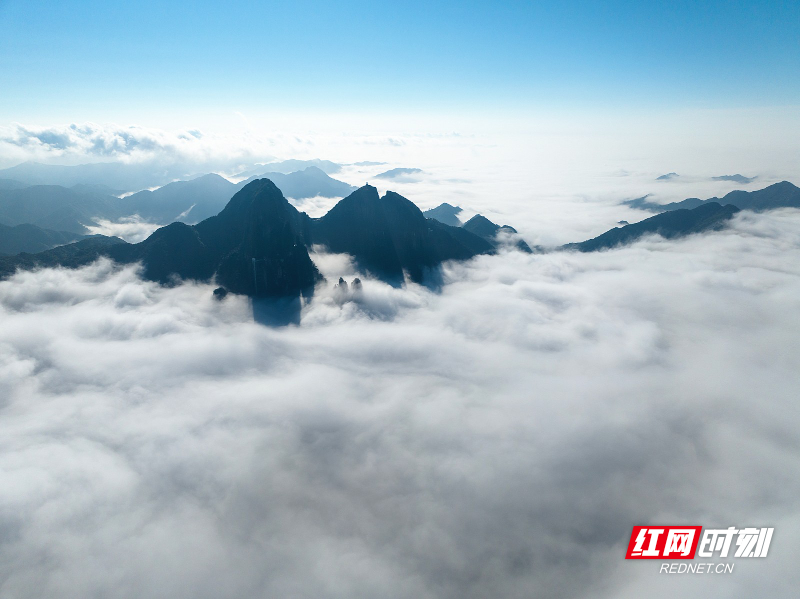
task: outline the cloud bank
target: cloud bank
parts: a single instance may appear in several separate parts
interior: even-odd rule
[[[256,325],[244,298],[211,299],[211,286],[187,284],[169,290],[139,279],[135,270],[100,262],[78,271],[50,270],[20,274],[0,284],[0,590],[3,597],[365,597],[407,598],[560,597],[793,596],[796,589],[800,494],[797,392],[800,355],[800,214],[788,211],[763,215],[741,214],[730,231],[670,242],[652,238],[625,249],[595,254],[524,255],[514,252],[447,267],[440,296],[413,285],[400,291],[367,279],[359,301],[342,302],[328,286],[304,309],[301,327],[272,329]],[[670,523],[777,527],[768,559],[737,562],[735,576],[708,579],[658,576],[657,564],[622,560],[633,524]],[[357,274],[345,257],[314,255],[328,277]]]
[[[78,157],[82,160],[101,159],[120,159],[130,161],[141,161],[168,154],[195,153],[204,136],[199,130],[169,132],[165,130],[135,126],[102,125],[93,123],[76,124],[42,127],[34,127],[17,124],[0,129],[0,146],[4,150],[3,155],[15,148],[26,151],[32,157]]]

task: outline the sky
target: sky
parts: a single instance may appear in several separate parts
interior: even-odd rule
[[[799,7],[796,2],[447,2],[414,1],[399,3],[349,2],[144,2],[110,5],[104,2],[28,2],[0,1],[0,76],[4,89],[0,102],[0,120],[41,124],[94,120],[161,126],[186,120],[212,120],[231,113],[328,114],[332,112],[393,114],[460,113],[488,116],[499,113],[564,108],[586,111],[701,107],[728,108],[796,105],[800,86]]]

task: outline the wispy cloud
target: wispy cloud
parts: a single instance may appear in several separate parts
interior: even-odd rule
[[[694,581],[689,594],[794,597],[800,497],[796,397],[800,352],[800,219],[796,212],[738,216],[732,230],[673,242],[650,239],[626,249],[595,254],[501,255],[449,266],[441,296],[413,285],[399,291],[368,280],[359,301],[342,303],[328,286],[304,310],[302,326],[278,330],[254,325],[245,299],[212,300],[210,285],[185,285],[167,290],[139,279],[134,268],[117,269],[104,261],[79,271],[50,270],[22,274],[0,284],[0,396],[2,400],[0,447],[0,575],[4,597],[162,596],[431,597],[550,597],[671,596],[685,583],[621,559],[631,526],[648,522],[776,526],[770,559],[747,563],[747,575]],[[358,274],[343,257],[315,255],[329,277]]]

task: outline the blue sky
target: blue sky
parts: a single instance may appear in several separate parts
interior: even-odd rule
[[[421,2],[129,2],[32,2],[0,0],[0,121],[63,121],[87,119],[146,119],[148,115],[261,110],[383,112],[464,110],[468,111],[531,110],[552,108],[731,107],[797,105],[800,94],[800,3],[796,2]]]

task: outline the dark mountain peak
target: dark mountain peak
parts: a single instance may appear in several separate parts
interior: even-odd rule
[[[369,222],[374,223],[382,219],[382,211],[379,206],[380,198],[376,188],[368,184],[357,189],[341,200],[327,213],[320,219],[328,222],[341,221],[347,221],[351,223],[366,226]]]
[[[158,229],[147,239],[137,244],[129,245],[120,245],[109,250],[111,257],[121,262],[130,262],[141,261],[144,267],[145,278],[163,283],[170,283],[178,279],[206,280],[214,273],[208,249],[202,241],[195,227],[179,222],[175,222]]]
[[[284,197],[280,190],[268,179],[258,179],[248,184],[235,194],[220,213],[193,226],[177,222],[159,229],[142,243],[109,250],[111,257],[122,262],[142,261],[146,277],[164,283],[169,283],[177,279],[208,280],[215,278],[220,285],[231,292],[264,298],[293,297],[310,293],[320,276],[309,256],[304,242],[303,217]]]
[[[421,212],[417,206],[412,202],[403,196],[393,191],[388,191],[383,195],[383,200],[386,202],[397,203],[405,205],[412,206],[417,211]]]
[[[368,184],[360,188],[341,200],[320,220],[328,222],[335,222],[346,220],[350,225],[372,229],[379,235],[385,235],[382,231],[392,230],[397,231],[406,230],[410,227],[424,227],[425,219],[421,211],[414,203],[402,196],[392,191],[387,191],[384,196],[380,197],[376,188]]]
[[[498,225],[481,215],[477,214],[464,224],[462,228],[485,239],[496,246],[499,243],[497,237],[499,232],[517,235],[517,230],[508,225]],[[532,250],[524,240],[518,239],[514,245],[518,249],[526,253],[532,253]]]
[[[26,267],[37,264],[82,265],[103,254],[121,263],[142,262],[146,278],[169,284],[182,280],[214,281],[228,291],[257,298],[297,298],[300,294],[310,295],[321,276],[311,260],[307,248],[314,243],[324,244],[332,252],[350,254],[363,270],[392,284],[402,285],[406,275],[414,281],[432,285],[441,284],[440,266],[443,261],[468,259],[478,254],[493,252],[493,244],[468,231],[427,219],[413,202],[391,190],[381,197],[374,186],[366,185],[352,192],[322,218],[312,219],[292,206],[272,180],[261,178],[245,184],[218,214],[193,225],[177,222],[159,229],[139,244],[75,243],[45,257],[5,259],[5,271],[11,272],[14,264]]]
[[[194,227],[181,222],[175,222],[160,228],[155,231],[145,240],[138,244],[143,246],[152,245],[166,239],[175,240],[186,241],[198,239],[197,233]]]
[[[207,249],[211,262],[216,268],[217,281],[230,291],[255,297],[272,297],[310,294],[316,281],[321,278],[306,249],[305,232],[308,217],[298,212],[286,199],[270,179],[259,179],[249,183],[236,193],[220,214],[205,220],[195,226],[201,241]]]
[[[779,182],[773,184],[767,187],[760,191],[772,190],[778,192],[800,192],[800,188],[788,181],[784,181]]]
[[[476,214],[463,225],[464,229],[469,231],[482,237],[494,237],[500,226],[494,223],[482,215]]]
[[[365,185],[357,189],[348,196],[344,198],[336,206],[344,205],[343,206],[353,205],[361,203],[371,203],[379,201],[379,194],[377,188],[369,184],[365,184]]]
[[[250,182],[234,195],[218,216],[225,219],[233,218],[242,219],[265,210],[283,209],[297,212],[285,198],[280,190],[270,179],[262,178]]]
[[[312,242],[323,244],[332,252],[351,254],[362,269],[394,285],[402,285],[405,271],[415,282],[421,282],[436,269],[443,260],[468,258],[480,253],[491,251],[492,247],[476,236],[444,225],[432,226],[415,204],[399,194],[390,191],[380,198],[376,188],[366,184],[343,199],[323,217],[311,221]]]
[[[395,220],[406,220],[413,223],[416,226],[425,227],[425,218],[421,210],[412,202],[403,196],[392,191],[387,191],[385,195],[380,199],[387,218]]]

